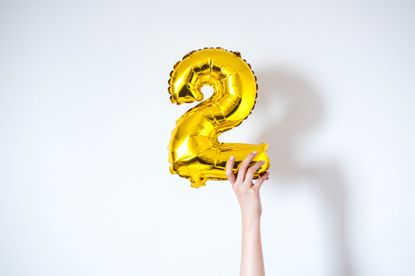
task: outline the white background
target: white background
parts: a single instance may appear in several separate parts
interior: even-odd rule
[[[227,182],[210,182],[202,189],[191,189],[187,180],[168,174],[167,145],[176,119],[190,107],[171,105],[167,90],[167,79],[174,63],[191,50],[213,45],[239,51],[253,67],[259,82],[258,101],[254,112],[244,124],[222,136],[222,141],[254,143],[268,142],[272,176],[263,187],[263,241],[267,275],[318,275],[351,276],[414,275],[415,237],[415,169],[415,62],[415,4],[411,1],[294,1],[78,1],[0,1],[0,275],[182,275],[237,275],[239,270],[240,242],[240,220],[237,202]]]

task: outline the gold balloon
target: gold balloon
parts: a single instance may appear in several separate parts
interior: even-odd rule
[[[192,187],[197,188],[205,185],[206,180],[227,180],[224,169],[227,161],[231,156],[235,156],[235,164],[234,173],[236,173],[240,163],[251,152],[258,151],[253,163],[264,159],[264,164],[255,174],[254,178],[259,178],[269,167],[269,160],[266,154],[267,144],[222,143],[218,141],[218,135],[235,127],[249,116],[255,105],[257,90],[256,78],[250,66],[241,56],[239,52],[234,52],[219,48],[206,48],[201,50],[193,51],[184,56],[182,60],[176,63],[170,74],[169,87],[170,101],[177,104],[190,103],[197,101],[202,102],[189,110],[177,120],[175,128],[172,133],[169,149],[170,172],[189,179]],[[203,101],[204,97],[201,88],[206,85],[212,86],[214,92],[211,97]]]

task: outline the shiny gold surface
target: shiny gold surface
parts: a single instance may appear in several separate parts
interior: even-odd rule
[[[173,70],[170,74],[169,87],[170,101],[177,104],[190,103],[197,101],[202,102],[189,110],[177,120],[175,128],[172,133],[169,149],[170,172],[175,173],[190,180],[191,186],[197,188],[204,185],[207,180],[227,180],[224,169],[227,161],[231,155],[235,157],[235,173],[241,161],[252,151],[259,152],[253,161],[265,160],[264,164],[255,175],[256,179],[269,168],[270,163],[266,154],[267,144],[222,143],[218,141],[218,135],[239,125],[251,112],[255,105],[257,90],[256,78],[248,63],[242,58],[238,52],[233,52],[218,48],[206,48],[201,50],[193,51],[184,56],[182,60],[176,63]],[[213,95],[205,101],[201,89],[205,85],[210,85],[213,89]]]

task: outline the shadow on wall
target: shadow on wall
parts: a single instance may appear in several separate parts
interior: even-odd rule
[[[266,141],[269,145],[268,153],[271,161],[271,177],[298,180],[306,180],[301,182],[292,181],[288,183],[308,183],[318,196],[326,210],[329,228],[328,233],[332,233],[330,243],[333,247],[331,252],[336,252],[336,256],[333,256],[335,275],[342,276],[355,276],[350,256],[347,232],[346,183],[340,166],[337,161],[320,161],[305,163],[300,161],[301,153],[297,145],[299,141],[305,139],[306,135],[321,123],[323,114],[323,102],[313,86],[305,79],[293,72],[274,67],[267,67],[254,71],[258,78],[259,92],[261,99],[257,104],[255,111],[258,116],[268,121],[267,127],[256,141]],[[274,183],[274,185],[289,185],[282,183]]]

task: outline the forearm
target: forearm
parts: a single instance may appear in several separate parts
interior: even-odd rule
[[[256,216],[242,216],[242,248],[241,263],[241,267],[240,276],[264,276],[265,274],[260,231],[260,215]]]

